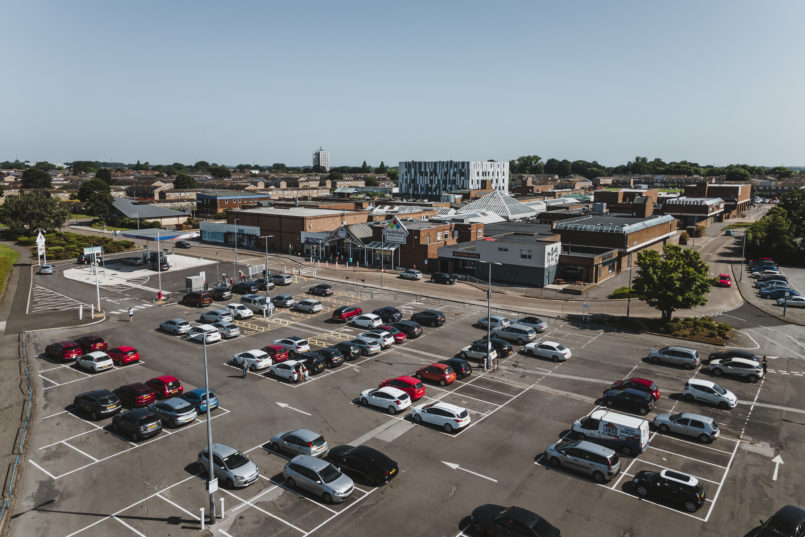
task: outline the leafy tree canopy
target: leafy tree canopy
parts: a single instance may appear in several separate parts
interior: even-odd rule
[[[94,178],[83,183],[78,190],[78,199],[83,202],[87,201],[92,193],[99,191],[101,192],[110,193],[110,187],[108,183],[102,179],[98,178]]]
[[[175,189],[194,189],[198,187],[196,180],[192,177],[188,175],[184,174],[178,174],[173,183]]]
[[[52,170],[57,168],[55,165],[47,161],[42,161],[35,163],[34,168],[39,169],[37,170],[47,171]]]
[[[52,183],[52,178],[47,172],[37,168],[28,168],[22,174],[22,188],[27,189],[47,189],[51,187]]]
[[[371,187],[375,187],[379,186],[379,183],[377,179],[373,177],[370,177],[365,179],[365,185]]]
[[[216,179],[227,178],[231,177],[231,170],[224,166],[218,166],[214,165],[209,168],[209,173]]]
[[[384,162],[382,160],[380,164],[376,169],[376,173],[381,174],[385,174],[387,170],[387,168]]]
[[[674,245],[665,245],[661,253],[654,250],[642,250],[637,257],[638,273],[633,282],[633,288],[638,298],[661,312],[663,321],[670,321],[675,310],[706,304],[707,300],[706,294],[710,291],[710,281],[708,277],[708,267],[701,258],[699,251]]]
[[[9,197],[0,208],[0,222],[7,226],[13,235],[30,235],[36,228],[42,228],[49,232],[60,228],[67,220],[69,216],[69,211],[66,205],[59,200],[42,191],[33,191]]]
[[[744,168],[736,167],[732,167],[726,170],[726,180],[731,181],[749,181],[751,177],[750,172]]]
[[[535,174],[544,173],[544,169],[545,163],[542,162],[542,157],[535,155],[520,156],[515,160],[510,160],[510,173],[527,174]]]
[[[112,176],[112,170],[108,168],[100,168],[96,173],[95,178],[100,179],[109,185],[112,185],[113,181]]]
[[[332,171],[327,175],[327,179],[334,180],[342,180],[343,178],[343,173],[342,173],[338,171]]]
[[[76,174],[90,173],[94,172],[98,167],[96,163],[92,161],[74,161],[71,165],[72,173],[78,175]]]

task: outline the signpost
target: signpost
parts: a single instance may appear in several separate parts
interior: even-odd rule
[[[44,263],[47,263],[46,255],[46,251],[45,244],[46,240],[44,236],[40,230],[36,239],[38,262],[41,268],[42,263],[40,257],[40,256],[44,258]]]
[[[389,222],[383,230],[383,240],[381,244],[381,288],[382,286],[382,272],[384,271],[385,249],[385,243],[387,242],[395,244],[405,244],[409,232],[396,215]],[[392,268],[393,266],[393,256],[392,258]]]

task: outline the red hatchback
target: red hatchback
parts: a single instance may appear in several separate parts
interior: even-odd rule
[[[383,325],[379,327],[379,328],[388,332],[393,336],[395,344],[399,344],[404,343],[407,339],[407,335],[394,326],[388,325]]]
[[[129,408],[133,408],[144,407],[156,401],[157,396],[154,390],[144,383],[132,383],[134,384],[124,385],[113,391],[118,397],[123,405]]]
[[[718,277],[717,285],[720,287],[725,287],[730,288],[732,284],[732,281],[730,275],[726,274],[719,274]]]
[[[120,347],[112,348],[106,353],[113,359],[114,364],[118,366],[140,361],[140,356],[138,352],[135,348],[128,346],[122,346]]]
[[[655,401],[660,398],[660,392],[656,385],[653,381],[644,378],[632,377],[634,378],[625,379],[614,382],[611,386],[611,389],[622,390],[628,388],[632,388],[652,395]]]
[[[408,376],[401,376],[399,377],[385,380],[380,383],[379,387],[383,387],[388,386],[397,388],[408,394],[412,401],[418,400],[425,395],[425,388],[423,383],[419,379]]]
[[[147,380],[145,384],[155,392],[158,399],[168,398],[181,395],[183,392],[183,387],[180,381],[174,377],[169,375],[164,375]]]
[[[87,354],[94,351],[106,351],[108,348],[108,343],[101,337],[94,335],[88,335],[75,340],[82,348],[84,353]]]
[[[277,363],[285,361],[288,359],[288,352],[285,346],[276,344],[272,344],[266,346],[261,349],[268,354],[272,361],[272,363]]]
[[[450,384],[456,380],[456,374],[449,365],[441,363],[435,363],[428,366],[422,367],[415,373],[416,378],[438,383],[443,386]]]
[[[355,306],[343,306],[338,308],[332,313],[332,319],[347,322],[352,318],[361,314],[362,314],[362,308]]]
[[[84,354],[80,346],[76,342],[69,340],[49,344],[45,350],[45,354],[49,357],[53,359],[65,361],[74,360],[78,357]]]

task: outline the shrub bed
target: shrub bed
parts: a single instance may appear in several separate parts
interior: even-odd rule
[[[125,240],[114,240],[110,238],[82,235],[69,232],[57,232],[45,235],[47,256],[48,260],[59,260],[76,258],[83,253],[84,248],[92,246],[102,246],[105,253],[115,253],[130,250],[136,246],[133,241]],[[17,244],[24,246],[34,246],[36,237],[20,236],[17,240]],[[32,258],[36,258],[36,247],[31,248]]]

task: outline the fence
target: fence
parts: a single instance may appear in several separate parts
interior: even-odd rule
[[[4,495],[0,509],[0,526],[4,525],[6,513],[11,508],[11,504],[14,498],[14,487],[24,448],[26,437],[29,427],[33,397],[33,391],[28,364],[26,334],[24,328],[19,339],[19,350],[22,355],[22,363],[24,376],[23,380],[27,394],[25,405],[25,412],[22,418],[22,422],[18,430],[16,440],[13,448],[15,459],[9,466],[7,486],[4,490]]]

